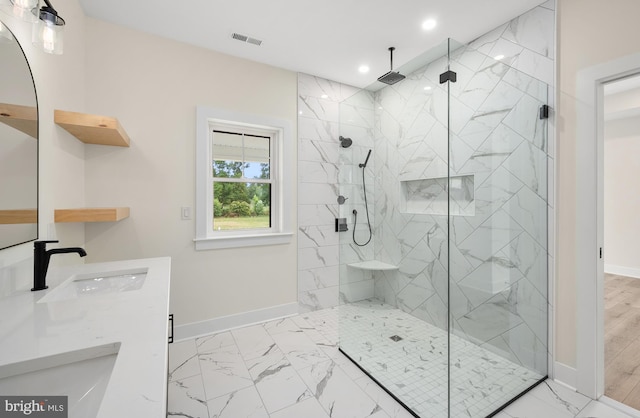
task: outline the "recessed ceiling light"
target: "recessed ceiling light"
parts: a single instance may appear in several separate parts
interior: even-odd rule
[[[370,70],[369,66],[365,65],[361,65],[358,69],[359,72],[363,74],[365,74],[369,72]]]
[[[426,19],[422,24],[422,29],[428,31],[434,29],[437,25],[437,21],[434,19]]]
[[[501,60],[505,58],[505,56],[501,54],[496,56],[493,58],[496,60]]]

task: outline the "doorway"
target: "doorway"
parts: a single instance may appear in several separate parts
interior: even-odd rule
[[[640,153],[640,75],[634,75],[603,84],[603,173],[603,201],[604,257],[603,293],[604,301],[604,395],[627,406],[640,410],[640,239],[640,216],[640,195],[636,181],[640,176],[640,163],[636,158]]]
[[[604,274],[605,266],[604,253],[608,253],[604,242],[604,86],[608,83],[640,74],[640,52],[580,70],[577,74],[575,96],[562,92],[565,104],[575,108],[575,136],[580,139],[575,149],[576,199],[576,224],[581,226],[575,230],[576,280],[576,363],[575,374],[569,376],[570,381],[577,391],[594,399],[599,399],[630,415],[640,417],[640,411],[605,396],[605,303]]]

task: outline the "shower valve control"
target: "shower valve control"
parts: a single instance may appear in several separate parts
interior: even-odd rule
[[[347,219],[345,218],[335,218],[335,232],[343,232],[348,231]]]

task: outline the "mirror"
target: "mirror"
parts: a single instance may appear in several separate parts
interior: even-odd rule
[[[0,195],[0,249],[16,245],[37,239],[38,235],[38,117],[36,91],[31,71],[21,46],[4,24],[0,20]]]

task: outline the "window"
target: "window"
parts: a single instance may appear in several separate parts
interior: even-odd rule
[[[286,176],[286,165],[292,161],[286,143],[291,143],[291,129],[288,121],[243,114],[210,108],[198,107],[197,126],[196,181],[196,250],[257,245],[279,244],[289,242],[292,235],[290,217],[291,176]]]
[[[219,124],[214,124],[211,137],[211,148],[213,195],[213,231],[260,229],[270,229],[272,224],[270,215],[272,206],[271,198],[272,182],[270,174],[272,144],[276,134],[265,130],[245,129]]]

